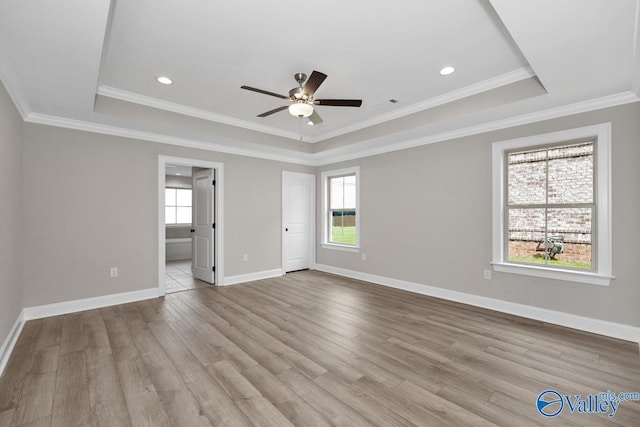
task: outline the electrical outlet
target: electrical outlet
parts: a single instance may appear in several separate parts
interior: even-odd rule
[[[248,254],[243,254],[243,261],[246,262],[247,262],[249,258]]]
[[[366,253],[362,253],[361,255],[362,261],[366,261]]]
[[[491,270],[487,269],[485,269],[484,272],[484,279],[489,280],[491,279]]]
[[[111,267],[110,270],[110,277],[112,277],[113,278],[118,276],[118,268],[116,267]]]

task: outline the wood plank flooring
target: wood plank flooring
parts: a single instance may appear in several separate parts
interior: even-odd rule
[[[606,391],[640,392],[640,360],[638,345],[309,270],[227,288],[210,287],[171,294],[163,298],[27,322],[0,382],[0,426],[209,426],[213,425],[326,426],[490,425],[529,426],[550,424],[535,408],[538,394],[549,388],[574,396]],[[567,410],[551,421],[560,426],[640,425],[640,402],[622,402],[614,418],[592,414],[572,414]]]

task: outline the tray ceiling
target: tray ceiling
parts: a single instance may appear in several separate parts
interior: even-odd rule
[[[327,0],[319,4],[283,0],[275,2],[236,1],[232,2],[145,0],[71,0],[63,2],[29,1],[0,3],[0,77],[28,120],[80,127],[154,135],[282,153],[297,152],[306,155],[384,139],[421,137],[460,129],[480,117],[490,122],[615,95],[627,103],[637,98],[639,65],[638,0],[539,0],[449,0],[385,2]],[[287,95],[296,84],[293,73],[321,71],[329,76],[315,94],[317,98],[362,98],[362,108],[315,107],[325,122],[314,127],[284,111],[262,119],[255,115],[285,104],[281,99],[239,89],[244,84]],[[174,84],[162,86],[154,79],[162,75],[170,76]],[[438,73],[446,65],[455,66],[455,73],[444,77]]]

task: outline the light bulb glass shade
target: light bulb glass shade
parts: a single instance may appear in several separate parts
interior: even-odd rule
[[[298,117],[307,117],[312,114],[314,110],[312,105],[302,102],[300,103],[295,103],[290,105],[288,109],[291,115]]]

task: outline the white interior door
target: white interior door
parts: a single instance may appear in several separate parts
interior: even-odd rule
[[[283,245],[282,252],[284,272],[311,268],[315,258],[315,175],[289,172],[284,171],[282,182],[283,216]]]
[[[213,168],[193,173],[193,191],[192,216],[193,220],[192,225],[193,229],[192,238],[193,251],[192,252],[192,266],[193,276],[208,283],[214,284],[215,273],[214,258],[215,212],[214,199],[215,183],[215,172]]]

